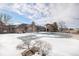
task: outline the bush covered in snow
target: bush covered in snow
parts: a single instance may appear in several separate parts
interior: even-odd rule
[[[26,50],[28,49],[25,50],[21,53],[23,57],[24,56],[31,56],[37,54],[35,53],[39,51],[39,48],[35,47],[31,47],[33,48]]]
[[[38,47],[39,49],[38,54],[44,56],[48,55],[51,50],[51,46],[48,42],[40,40],[34,40],[30,43],[30,47]]]

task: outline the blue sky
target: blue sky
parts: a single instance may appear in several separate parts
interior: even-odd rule
[[[3,13],[4,13],[11,16],[11,19],[9,20],[9,24],[19,24],[23,23],[27,24],[31,24],[32,20],[24,17],[25,16],[20,15],[17,13],[10,10],[4,9],[0,9],[0,12]]]

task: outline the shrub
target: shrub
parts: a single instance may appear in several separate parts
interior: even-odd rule
[[[39,40],[35,40],[31,42],[31,47],[38,47],[39,49],[39,53],[38,51],[39,55],[45,56],[49,54],[49,51],[51,51],[51,46],[48,42]]]

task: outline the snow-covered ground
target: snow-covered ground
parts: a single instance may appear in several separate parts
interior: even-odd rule
[[[79,56],[79,40],[74,39],[68,35],[64,33],[63,34],[55,33],[25,33],[21,34],[0,34],[0,56],[16,56],[20,54],[17,54],[17,51],[20,51],[16,48],[17,46],[18,45],[19,45],[23,43],[23,41],[17,37],[19,37],[26,36],[26,38],[27,36],[26,41],[29,37],[34,40],[39,40],[48,42],[51,46],[51,50],[52,49],[49,54],[49,55],[56,56],[61,56],[59,55],[66,56]],[[33,34],[33,38],[32,36]]]

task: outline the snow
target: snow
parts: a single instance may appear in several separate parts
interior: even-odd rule
[[[52,35],[44,34],[39,33],[41,34],[37,33],[25,33],[21,34],[0,34],[0,56],[18,56],[17,51],[20,51],[16,49],[18,48],[16,48],[17,46],[18,45],[23,43],[23,41],[17,37],[25,36],[36,35],[38,37],[40,37],[34,40],[33,38],[33,42],[34,41],[38,40],[47,42],[51,45],[51,49],[52,49],[49,54],[49,55],[54,56],[79,56],[79,40],[75,39],[71,38],[73,37],[67,38],[65,37],[63,38],[58,35],[50,34]]]
[[[78,40],[68,39],[63,38],[65,39],[59,38],[61,39],[57,38],[58,39],[52,38],[54,39],[48,38],[43,38],[39,40],[43,40],[42,39],[48,42],[52,45],[52,54],[50,55],[59,55],[57,56],[61,55],[65,56],[72,55],[79,55],[79,51],[78,53],[79,49],[78,46],[79,48],[79,41]]]
[[[17,45],[23,43],[22,41],[16,38],[17,37],[22,35],[18,34],[0,34],[0,56],[16,56],[17,55],[16,52],[17,52],[16,47]]]

